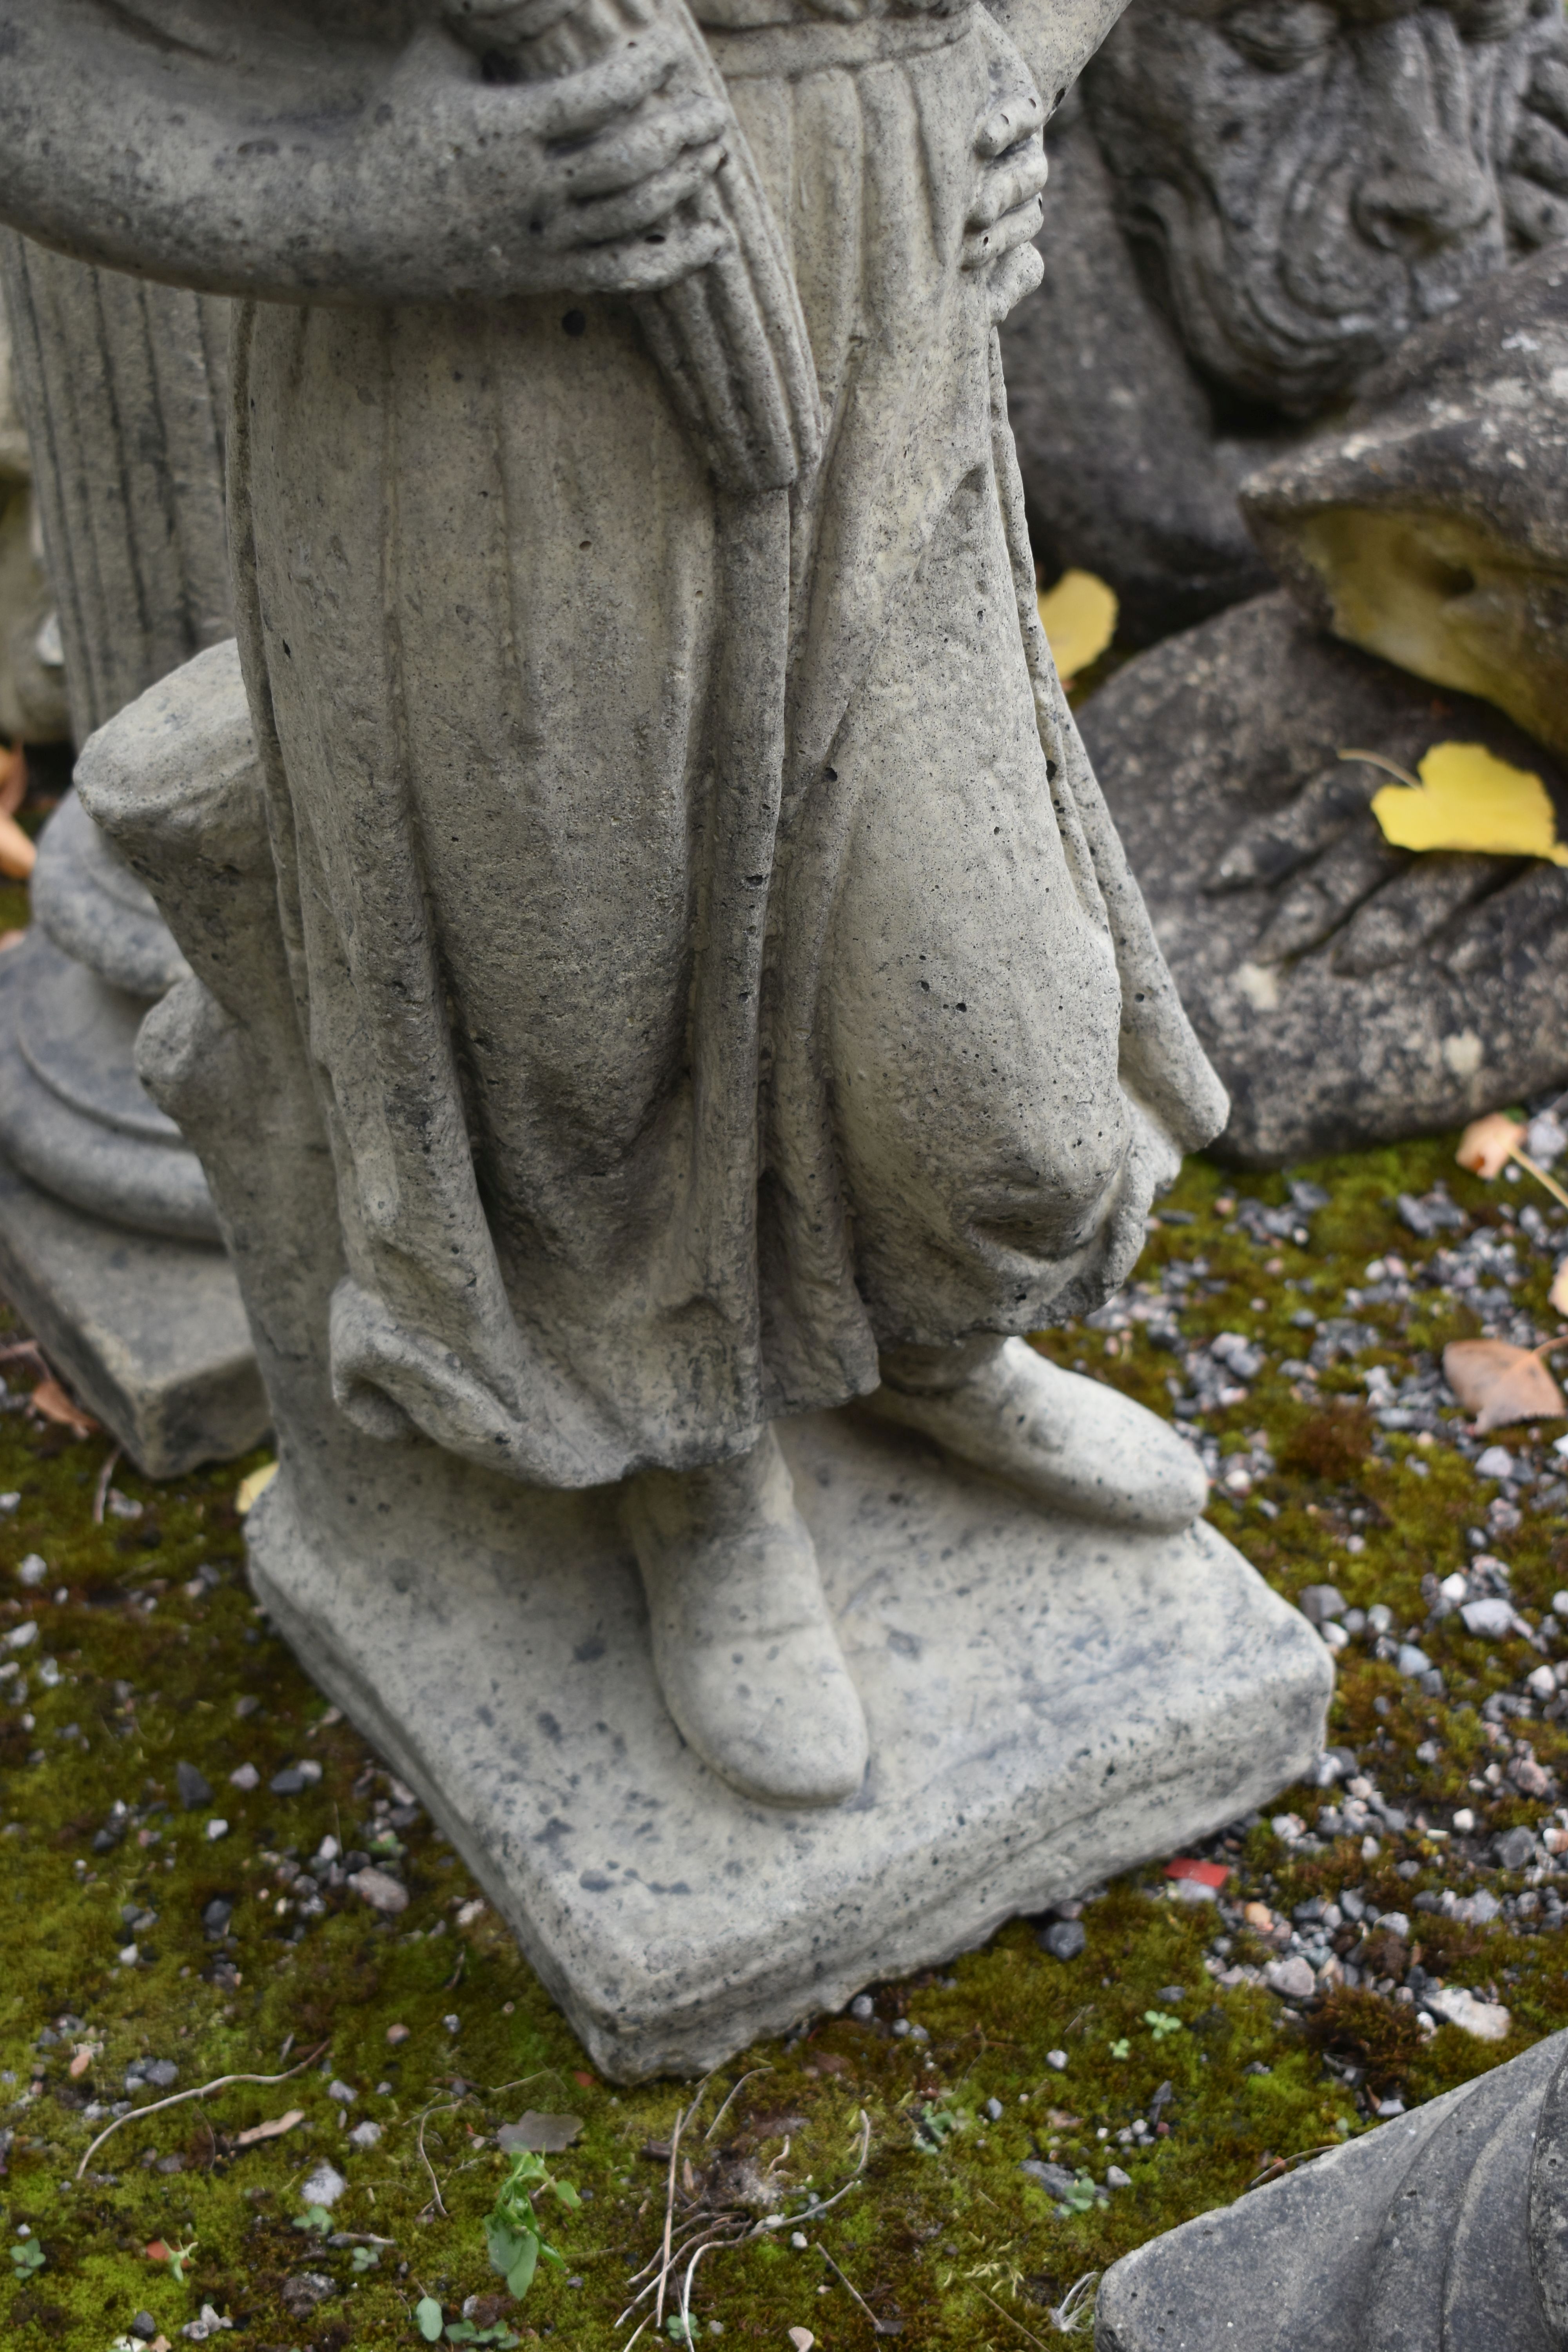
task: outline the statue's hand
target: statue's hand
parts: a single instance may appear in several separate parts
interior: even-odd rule
[[[431,32],[412,44],[374,121],[362,130],[358,142],[361,179],[387,184],[389,217],[408,213],[411,198],[434,217],[436,240],[450,247],[455,273],[478,245],[482,254],[477,292],[654,292],[701,268],[728,248],[732,236],[713,206],[699,202],[722,161],[733,121],[721,97],[698,85],[683,44],[656,25],[638,40],[577,71],[549,79],[493,85],[482,79],[479,62],[446,37]]]
[[[1047,167],[1043,137],[1045,110],[1033,85],[1026,84],[990,109],[976,135],[973,150],[982,165],[978,189],[966,221],[961,258],[963,268],[986,271],[992,319],[998,323],[1021,298],[1039,284],[1044,267],[1032,241],[1041,226]]]

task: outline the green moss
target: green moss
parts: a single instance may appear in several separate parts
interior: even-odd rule
[[[209,2301],[242,2320],[247,2346],[415,2346],[414,2303],[502,2294],[480,2228],[504,2167],[488,2137],[528,2106],[581,2116],[584,2132],[557,2167],[590,2200],[550,2218],[569,2269],[541,2273],[511,2326],[604,2346],[663,2226],[668,2137],[689,2088],[665,2083],[620,2093],[597,2079],[547,1997],[443,1843],[421,1824],[405,1832],[408,1910],[390,1925],[338,1893],[297,1944],[277,1911],[279,1854],[308,1858],[326,1833],[355,1844],[385,1780],[258,1620],[243,1582],[237,1465],[153,1487],[120,1465],[116,1487],[143,1513],[93,1525],[93,1493],[108,1448],[10,1413],[0,1419],[0,1486],[23,1497],[0,1528],[0,1631],[33,1618],[31,1729],[0,1703],[0,2122],[15,2132],[3,2193],[10,2228],[30,2223],[47,2260],[30,2282],[0,2281],[6,2343],[101,2350],[144,2305],[171,2337]],[[942,1974],[879,1989],[879,2026],[828,2019],[791,2045],[763,2044],[723,2070],[687,2137],[694,2169],[677,2188],[729,2211],[791,2210],[849,2177],[866,2116],[870,2153],[860,2184],[795,2248],[786,2231],[712,2253],[696,2277],[697,2331],[772,2345],[800,2326],[832,2346],[869,2333],[819,2246],[873,2307],[924,2347],[1016,2347],[1082,2274],[1308,2152],[1373,2126],[1330,2063],[1358,2053],[1377,2084],[1426,2099],[1568,2022],[1560,1940],[1418,1917],[1425,1966],[1507,2000],[1515,2032],[1497,2047],[1445,2028],[1427,2039],[1376,1995],[1341,1996],[1303,2024],[1258,1986],[1219,1990],[1204,1966],[1213,1909],[1168,1900],[1152,1868],[1088,1906],[1086,1952],[1061,1965],[1020,1921]],[[1423,1621],[1422,1574],[1458,1566],[1494,1491],[1454,1450],[1381,1430],[1350,1365],[1325,1371],[1316,1401],[1278,1369],[1304,1345],[1293,1312],[1334,1313],[1368,1260],[1395,1249],[1414,1268],[1432,1251],[1395,1221],[1393,1196],[1443,1180],[1471,1212],[1494,1218],[1502,1194],[1454,1167],[1452,1139],[1304,1170],[1333,1196],[1312,1222],[1312,1251],[1252,1242],[1227,1206],[1240,1193],[1280,1202],[1285,1182],[1189,1165],[1142,1274],[1173,1255],[1206,1258],[1209,1283],[1180,1318],[1190,1339],[1235,1329],[1262,1339],[1270,1360],[1244,1402],[1205,1417],[1228,1453],[1262,1430],[1279,1466],[1247,1499],[1216,1498],[1213,1517],[1284,1593],[1331,1580],[1354,1606],[1386,1601],[1403,1626]],[[1525,1644],[1475,1642],[1448,1621],[1427,1639],[1449,1679],[1438,1701],[1358,1647],[1344,1654],[1330,1736],[1361,1748],[1387,1734],[1391,1801],[1417,1740],[1440,1743],[1420,1801],[1458,1804],[1490,1753],[1477,1707],[1534,1662]],[[1278,1909],[1357,1883],[1380,1908],[1408,1907],[1423,1885],[1468,1884],[1440,1841],[1413,1832],[1365,1864],[1353,1840],[1295,1854],[1258,1823],[1235,1858],[1244,1887]],[[277,2086],[241,2085],[123,2126],[71,2184],[92,2128],[59,2095],[115,2098],[135,2057],[175,2059],[182,2089],[234,2071],[272,2074],[324,2042],[322,2061]],[[1043,1343],[1166,1412],[1172,1356],[1136,1336],[1075,1329]],[[1361,1309],[1396,1379],[1414,1355],[1476,1326],[1453,1302],[1419,1293],[1405,1309]],[[304,2176],[330,2156],[352,2183],[331,2216],[339,2231],[388,2239],[373,2267],[294,2227]],[[1519,1602],[1539,1612],[1565,1577],[1555,1521],[1530,1517],[1507,1544]],[[1040,2158],[1103,2177],[1113,2159],[1132,2182],[1068,2219],[1019,2166]],[[331,2276],[336,2292],[310,2316],[292,2315],[279,2289],[304,2269]],[[40,2030],[65,2014],[85,2021],[47,2053],[42,2094],[21,2107]],[[330,2080],[385,2129],[375,2148],[350,2148]],[[1140,2150],[1115,2139],[1164,2086],[1166,2137]],[[289,1799],[267,1782],[296,1757],[320,1763],[321,1782]],[[214,1896],[240,1897],[227,1946],[208,1941],[201,1915]],[[305,2118],[284,2137],[238,2148],[239,2133],[295,2105]],[[143,1811],[110,1852],[90,1849],[116,1799]],[[174,1769],[184,1759],[205,1775],[214,1802],[183,1811]],[[184,2285],[143,2249],[197,2241]],[[701,2137],[727,2086],[755,2067],[715,2141]],[[1530,1726],[1541,1762],[1562,1765],[1563,1726]],[[1520,1297],[1542,1318],[1550,1263],[1539,1255]],[[1503,1795],[1488,1804],[1489,1830],[1542,1810]],[[30,1551],[49,1563],[42,1591],[25,1594],[13,1572]],[[66,2067],[78,2041],[93,2045],[88,2074],[73,2086]],[[1310,1819],[1321,1792],[1299,1789],[1279,1801]],[[228,1777],[248,1760],[261,1785],[246,1794]],[[1156,2033],[1148,2012],[1179,2015],[1181,2031]],[[902,2012],[931,2038],[886,2030]],[[158,1918],[132,1931],[127,1906]]]

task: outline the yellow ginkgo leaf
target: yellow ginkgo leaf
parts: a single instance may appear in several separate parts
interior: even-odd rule
[[[235,1507],[239,1517],[246,1517],[275,1477],[279,1465],[276,1459],[264,1465],[242,1479],[236,1492]]]
[[[1115,593],[1097,575],[1079,570],[1068,570],[1050,590],[1037,595],[1037,610],[1060,677],[1066,683],[1089,666],[1112,643],[1120,609]]]
[[[1450,851],[1536,857],[1568,866],[1568,849],[1557,840],[1553,805],[1540,777],[1500,761],[1479,743],[1444,742],[1431,749],[1419,763],[1420,790],[1401,783],[1385,786],[1373,797],[1372,810],[1386,839],[1396,846],[1419,851]]]

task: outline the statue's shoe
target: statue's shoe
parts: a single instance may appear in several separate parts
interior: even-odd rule
[[[689,1473],[648,1472],[629,1481],[625,1511],[647,1598],[655,1668],[669,1713],[689,1746],[733,1789],[762,1802],[781,1807],[834,1806],[857,1793],[869,1757],[865,1716],[829,1617],[811,1536],[795,1504],[789,1471],[771,1430],[744,1459]]]
[[[1024,1488],[1039,1500],[1078,1517],[1143,1532],[1176,1532],[1200,1516],[1207,1498],[1208,1478],[1194,1449],[1157,1416],[1109,1387],[1058,1368],[1020,1339],[950,1351],[959,1376],[941,1386],[936,1350],[895,1351],[883,1359],[883,1385],[864,1402],[883,1419],[917,1430],[956,1456]],[[917,1384],[897,1385],[899,1356],[918,1354],[922,1367]]]

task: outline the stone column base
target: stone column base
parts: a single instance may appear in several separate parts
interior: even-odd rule
[[[0,1157],[0,1291],[7,1297],[85,1406],[102,1421],[145,1475],[170,1478],[205,1461],[228,1459],[250,1450],[266,1434],[271,1420],[234,1272],[223,1251],[111,1226],[38,1190]]]

